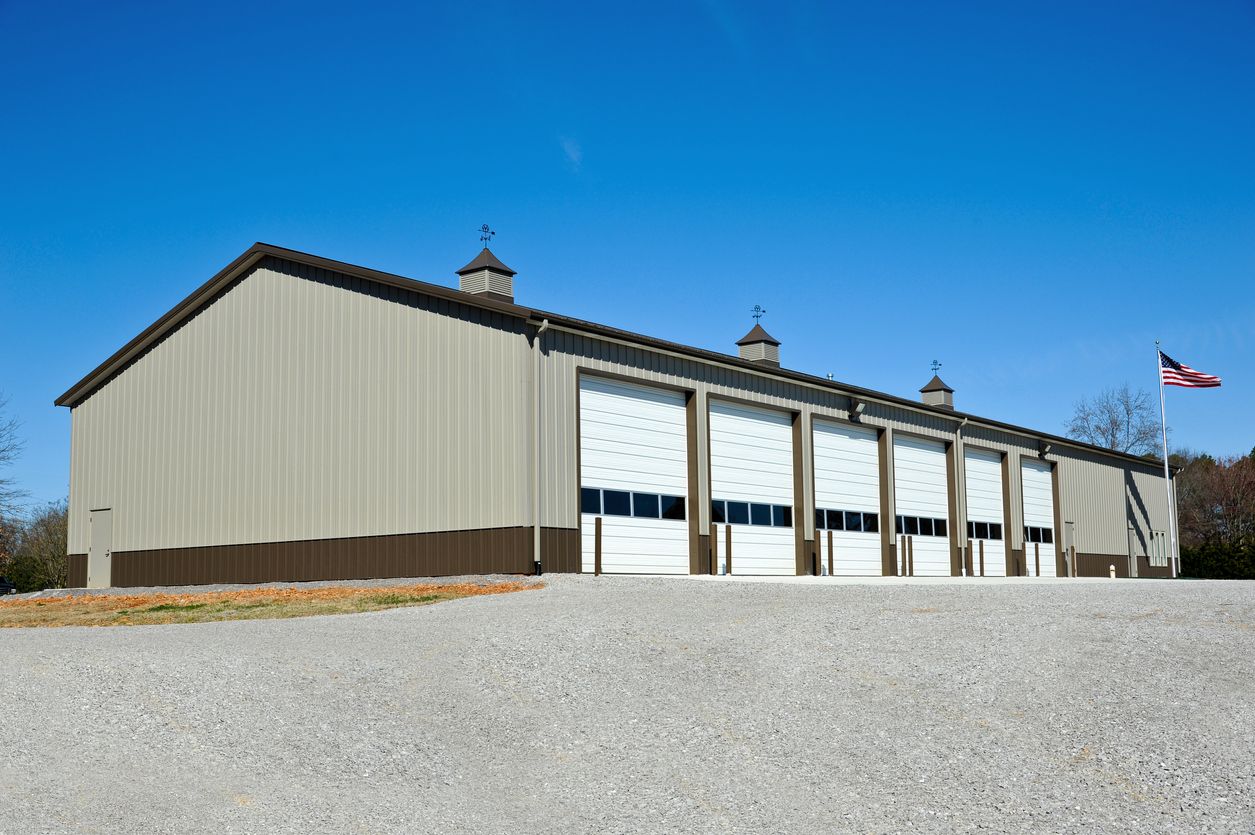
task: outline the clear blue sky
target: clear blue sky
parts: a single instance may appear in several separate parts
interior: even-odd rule
[[[1227,455],[1255,447],[1255,7],[1250,3],[799,3],[728,2],[472,4],[57,4],[0,1],[0,380],[28,445],[15,473],[36,501],[67,493],[69,418],[51,400],[257,239],[445,284],[478,249],[476,227],[487,221],[499,232],[494,251],[517,271],[521,302],[707,348],[732,351],[759,302],[788,367],[913,397],[936,357],[961,409],[1059,433],[1076,399],[1124,382],[1154,390],[1154,338],[1181,361],[1226,378],[1220,391],[1168,391],[1174,444]]]

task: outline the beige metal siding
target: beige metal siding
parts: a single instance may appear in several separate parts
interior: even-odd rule
[[[1159,532],[1165,534],[1169,532],[1168,511],[1162,468],[1139,468],[1135,466],[1129,469],[1125,485],[1128,497],[1129,521],[1133,528],[1132,543],[1136,556],[1149,556],[1152,550],[1151,532]]]
[[[809,415],[848,420],[851,400],[845,395],[735,369],[722,367],[551,328],[543,338],[545,357],[542,369],[543,402],[542,483],[543,525],[568,528],[577,525],[576,491],[578,484],[574,457],[576,376],[581,371],[612,374],[698,392],[698,472],[706,474],[707,400],[712,395],[734,398],[801,413],[806,421]],[[859,424],[868,427],[888,427],[904,433],[952,441],[959,421],[945,416],[917,413],[901,407],[869,403]],[[979,430],[969,426],[964,429],[965,439],[1012,454],[1036,454],[1036,441],[995,430]],[[802,523],[808,539],[813,537],[813,490],[807,477]],[[703,531],[709,524],[708,483],[701,479],[700,519]],[[802,457],[809,469],[810,456],[808,448]],[[1017,488],[1013,507],[1019,508]]]
[[[113,507],[115,552],[531,525],[532,359],[521,319],[270,258],[72,410],[70,553],[87,551],[87,513],[93,507]],[[709,526],[708,404],[714,395],[800,413],[805,427],[813,416],[847,420],[852,400],[840,392],[551,327],[541,339],[541,519],[546,528],[578,528],[578,375],[582,369],[696,392],[698,511],[701,531]],[[1056,445],[1046,457],[1058,464],[1062,521],[1075,522],[1078,552],[1124,555],[1130,503],[1145,507],[1140,528],[1165,529],[1162,495],[1152,467]],[[1022,548],[1021,457],[1039,457],[1038,439],[969,425],[962,429],[962,443],[1007,454],[1011,547]],[[959,419],[869,401],[859,425],[954,443]],[[813,538],[810,432],[803,432],[804,491],[800,521],[805,538]],[[961,510],[954,528],[964,530]]]
[[[531,363],[521,320],[269,258],[72,411],[70,553],[87,551],[87,512],[94,507],[114,508],[114,551],[518,526],[530,524]]]
[[[1099,455],[1085,451],[1055,447],[1047,458],[1058,462],[1062,522],[1075,522],[1075,547],[1079,553],[1113,555],[1127,555],[1127,517],[1125,497],[1125,467],[1113,461],[1104,461]]]

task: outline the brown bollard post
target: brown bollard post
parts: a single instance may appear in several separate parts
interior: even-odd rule
[[[725,526],[726,542],[726,573],[731,576],[733,572],[732,563],[733,552],[732,543],[732,529],[730,524]]]
[[[595,519],[595,551],[594,572],[595,576],[600,576],[602,572],[602,519],[600,516]]]

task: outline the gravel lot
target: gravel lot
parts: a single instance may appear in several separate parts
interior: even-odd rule
[[[1052,830],[1255,831],[1255,583],[1122,581],[760,584],[702,580],[549,576],[544,590],[361,615],[171,626],[0,631],[3,748],[0,752],[0,832],[507,832]]]

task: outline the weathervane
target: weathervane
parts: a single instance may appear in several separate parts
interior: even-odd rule
[[[942,363],[935,359],[931,362],[931,368],[935,375],[937,374],[942,366]]]
[[[491,230],[487,224],[483,224],[480,228],[481,235],[480,236],[480,240],[483,244],[486,249],[495,235],[495,231]]]
[[[767,311],[759,305],[757,303],[752,310],[752,315],[755,320],[757,325],[762,317]]]

